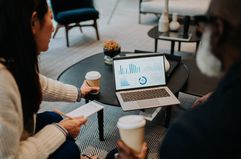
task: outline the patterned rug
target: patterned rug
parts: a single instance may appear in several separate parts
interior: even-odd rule
[[[104,159],[108,152],[114,148],[115,148],[116,141],[120,138],[118,130],[116,126],[117,120],[118,122],[119,117],[126,115],[133,114],[137,114],[140,112],[138,111],[123,112],[121,108],[108,105],[104,105],[104,133],[105,141],[99,141],[98,129],[97,114],[92,115],[88,119],[87,125],[82,127],[80,135],[77,138],[76,142],[80,148],[81,152],[85,154],[91,154],[98,155],[99,159]],[[162,141],[165,134],[166,130],[162,125],[163,121],[163,115],[161,112],[150,122],[148,120],[145,129],[145,140],[147,143],[149,148],[149,152],[148,159],[158,159],[158,149]],[[186,109],[190,109],[191,105],[196,98],[196,97],[192,96],[182,93],[179,94],[179,99],[181,102],[182,109],[175,107],[173,108],[171,122],[181,114]],[[67,113],[85,103],[83,101],[80,103],[71,104],[67,103],[62,103],[61,107],[58,108]],[[46,107],[42,107],[41,111],[50,110],[54,107],[56,107],[56,103],[51,106]]]
[[[82,129],[80,134],[77,140],[77,144],[79,145],[81,150],[84,150],[83,153],[90,154],[98,154],[99,157],[103,158],[105,154],[114,148],[115,148],[115,142],[120,138],[119,135],[118,129],[116,126],[117,120],[122,116],[132,114],[138,114],[139,112],[140,111],[123,112],[121,108],[117,107],[109,106],[105,106],[104,109],[104,127],[105,141],[99,141],[97,119],[97,115],[92,115],[89,119],[87,126]],[[154,156],[156,153],[161,142],[166,129],[161,126],[162,121],[160,116],[158,116],[151,122],[147,122],[145,129],[145,140],[147,141],[148,145],[150,148],[150,155]],[[155,158],[157,158],[156,155]]]

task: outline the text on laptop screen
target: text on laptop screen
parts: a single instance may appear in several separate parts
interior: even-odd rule
[[[115,60],[114,63],[114,68],[115,78],[116,90],[128,89],[135,88],[147,87],[151,86],[164,85],[166,84],[165,77],[164,60],[163,56],[150,56],[146,57],[131,58]]]

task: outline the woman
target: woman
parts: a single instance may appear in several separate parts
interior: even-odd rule
[[[46,0],[27,0],[23,1],[15,0],[0,0],[0,90],[0,158],[38,159],[51,158],[80,158],[80,153],[78,148],[73,139],[77,136],[80,130],[80,126],[86,122],[86,119],[82,117],[75,118],[71,120],[67,119],[63,120],[59,115],[49,112],[36,115],[42,99],[50,101],[56,100],[73,102],[78,101],[88,93],[100,89],[90,87],[84,82],[80,89],[70,85],[66,85],[56,81],[47,78],[39,74],[38,67],[38,61],[37,57],[39,53],[48,49],[48,44],[53,30],[52,21],[52,15],[47,5]],[[68,157],[63,156],[66,152]]]

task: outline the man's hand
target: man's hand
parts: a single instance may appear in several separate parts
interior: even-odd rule
[[[135,154],[123,141],[119,140],[117,142],[117,147],[119,151],[119,154],[115,157],[118,159],[146,159],[147,157],[148,152],[148,148],[146,143],[143,144],[141,151],[139,154]]]
[[[89,86],[87,82],[86,81],[85,79],[80,89],[82,96],[85,97],[88,93],[93,92],[98,92],[100,88],[101,87],[93,87]]]
[[[197,106],[198,105],[204,103],[206,100],[207,102],[207,99],[211,96],[213,92],[211,92],[199,98],[193,103],[192,108]]]

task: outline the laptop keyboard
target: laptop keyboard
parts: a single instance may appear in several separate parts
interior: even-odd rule
[[[120,93],[120,94],[122,97],[124,102],[127,102],[139,100],[151,99],[155,98],[166,97],[170,96],[168,92],[163,88],[159,88],[161,89],[145,90],[141,91],[133,92]]]

